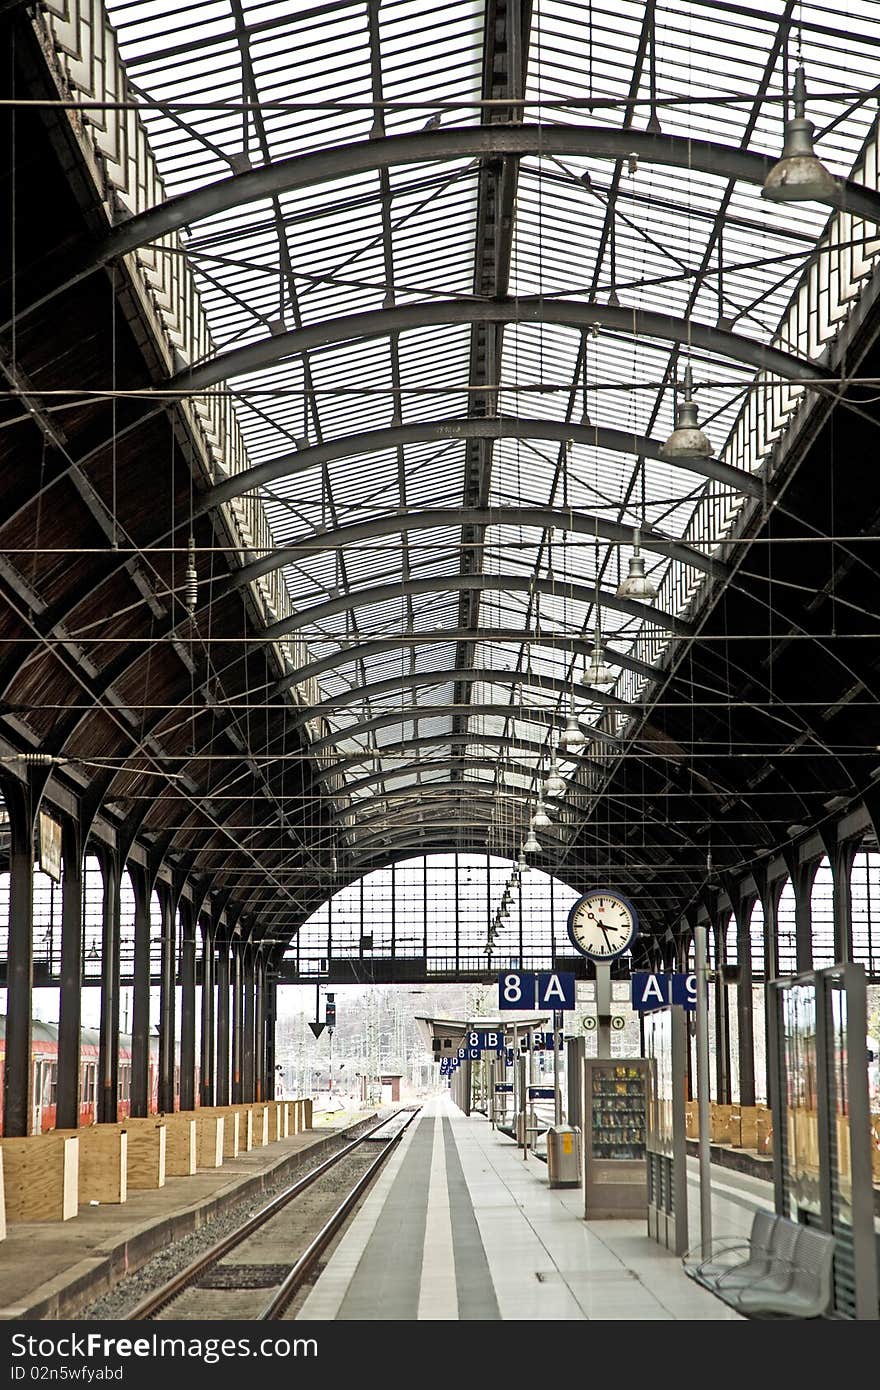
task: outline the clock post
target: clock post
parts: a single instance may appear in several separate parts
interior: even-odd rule
[[[611,1022],[612,1004],[611,963],[607,961],[595,961],[597,1018],[597,1057],[602,1058],[611,1058]]]

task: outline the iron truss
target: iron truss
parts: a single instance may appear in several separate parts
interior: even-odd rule
[[[539,862],[578,889],[599,875],[636,890],[657,934],[706,892],[707,870],[731,885],[837,812],[870,798],[876,745],[878,583],[870,552],[880,496],[859,462],[876,452],[874,263],[880,196],[865,153],[876,139],[877,7],[857,5],[846,22],[823,4],[558,0],[339,0],[323,5],[114,1],[107,6],[126,100],[88,105],[81,64],[48,58],[46,35],[68,19],[3,5],[9,52],[3,113],[16,223],[3,225],[0,448],[4,493],[0,672],[4,783],[80,816],[84,834],[114,839],[144,864],[171,873],[280,946],[328,895],[369,869],[435,850],[518,855],[552,755],[564,780]],[[821,156],[838,180],[827,201],[771,206],[759,191],[779,152],[795,63],[803,61]],[[688,366],[712,456],[684,462],[663,457]],[[162,197],[126,185],[126,162],[144,130]],[[162,280],[205,322],[202,337],[170,331]],[[638,544],[658,598],[645,602],[617,594]],[[601,689],[585,678],[599,626],[616,679]],[[581,749],[559,743],[572,711],[586,732]],[[227,421],[204,448],[206,419]]]

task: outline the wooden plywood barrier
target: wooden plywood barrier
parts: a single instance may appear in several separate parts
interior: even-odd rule
[[[72,1219],[78,1213],[79,1153],[79,1135],[62,1135],[56,1131],[26,1138],[3,1139],[1,1145],[3,1159],[6,1219],[9,1224],[28,1221],[56,1221]]]
[[[197,1172],[198,1158],[196,1121],[191,1112],[178,1112],[161,1116],[166,1128],[166,1176],[188,1176]]]
[[[240,1122],[239,1144],[241,1152],[250,1152],[254,1145],[254,1116],[253,1109],[249,1106],[239,1108]]]
[[[311,1098],[307,1098],[302,1101],[302,1128],[309,1131],[312,1127],[313,1109],[313,1102]]]
[[[232,1106],[216,1106],[212,1107],[201,1107],[198,1112],[200,1116],[216,1116],[222,1118],[224,1123],[223,1138],[223,1158],[228,1159],[237,1157],[240,1147],[240,1141],[241,1119],[239,1110]]]
[[[123,1127],[128,1131],[128,1162],[127,1173],[129,1190],[158,1190],[165,1185],[166,1173],[167,1126],[153,1117],[127,1119]]]
[[[224,1123],[223,1158],[236,1158],[239,1152],[240,1142],[241,1116],[240,1112],[229,1107],[223,1117]]]
[[[270,1105],[271,1129],[271,1137],[273,1141],[279,1141],[283,1136],[283,1128],[282,1107],[280,1103],[275,1102]]]
[[[127,1200],[128,1134],[123,1124],[92,1124],[75,1130],[58,1130],[53,1132],[60,1137],[77,1137],[79,1141],[78,1198],[80,1205],[97,1204],[121,1204]]]
[[[872,1161],[872,1175],[875,1183],[880,1184],[880,1113],[871,1112],[870,1118],[871,1157]]]
[[[203,1114],[200,1110],[195,1112],[197,1139],[198,1165],[201,1168],[214,1168],[222,1166],[223,1160],[224,1128],[224,1119],[221,1115]]]
[[[283,1101],[279,1103],[279,1114],[281,1125],[281,1137],[285,1139],[289,1137],[290,1131],[290,1102]]]
[[[259,1103],[254,1108],[254,1143],[260,1146],[266,1146],[269,1142],[269,1106],[263,1103]]]
[[[712,1106],[712,1124],[711,1133],[713,1142],[724,1144],[731,1144],[734,1130],[733,1121],[733,1105],[716,1103]]]
[[[756,1151],[760,1154],[769,1155],[773,1153],[772,1139],[773,1135],[772,1118],[769,1110],[759,1108],[756,1120]]]
[[[740,1146],[745,1149],[757,1149],[757,1123],[759,1111],[759,1106],[741,1106],[740,1111]]]

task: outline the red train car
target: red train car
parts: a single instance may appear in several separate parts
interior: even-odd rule
[[[58,1050],[58,1025],[35,1020],[32,1025],[30,1133],[39,1133],[54,1129],[56,1121]],[[99,1032],[95,1029],[84,1028],[81,1032],[81,1046],[79,1104],[79,1125],[95,1123],[98,1080]],[[131,1040],[129,1035],[120,1035],[117,1087],[118,1115],[121,1120],[130,1113],[131,1061]],[[0,1015],[0,1133],[2,1133],[2,1101],[5,1076],[5,1016]],[[150,1068],[150,1109],[154,1114],[157,1109],[157,1086],[156,1045],[152,1042]]]

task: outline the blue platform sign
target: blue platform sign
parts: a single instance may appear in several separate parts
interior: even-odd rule
[[[499,1031],[486,1031],[470,1030],[467,1035],[466,1042],[468,1048],[483,1051],[491,1051],[498,1052],[504,1048],[504,1034]]]
[[[696,977],[694,973],[634,972],[631,976],[631,997],[633,1009],[640,1012],[647,1012],[673,1004],[681,1005],[692,1012],[696,1007]]]
[[[696,1010],[697,993],[696,974],[692,972],[687,974],[677,973],[672,975],[671,1003],[683,1005],[688,1010]]]
[[[537,974],[537,990],[536,1007],[567,1011],[575,1010],[576,1005],[576,994],[575,977],[573,973],[546,972]]]
[[[576,1006],[575,974],[571,972],[544,972],[538,973],[515,971],[509,971],[498,974],[499,1010],[523,1010],[534,1009],[573,1010]]]
[[[496,1083],[494,1088],[496,1093],[501,1094],[507,1094],[512,1093],[514,1088],[512,1083]]]
[[[553,1087],[534,1085],[529,1085],[528,1090],[528,1097],[530,1100],[543,1099],[555,1099],[555,1091]]]

